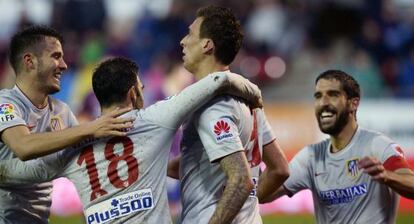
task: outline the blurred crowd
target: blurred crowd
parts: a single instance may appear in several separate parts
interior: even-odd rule
[[[62,32],[65,39],[64,47],[65,59],[69,67],[62,79],[62,91],[55,96],[69,104],[81,119],[88,120],[99,115],[99,108],[91,91],[91,76],[94,66],[103,58],[113,55],[130,57],[139,64],[141,77],[145,86],[146,105],[175,93],[193,81],[192,76],[181,67],[182,50],[179,43],[194,18],[197,7],[209,4],[217,4],[231,8],[242,22],[245,36],[243,47],[232,66],[233,71],[238,72],[253,80],[265,89],[264,93],[271,95],[266,100],[278,101],[283,95],[273,94],[277,86],[287,86],[291,91],[283,96],[302,92],[301,88],[307,83],[313,83],[313,78],[320,72],[329,68],[340,68],[355,76],[362,86],[364,97],[371,98],[393,97],[398,98],[414,98],[414,0],[334,0],[311,0],[307,1],[283,0],[142,0],[0,0],[0,88],[6,88],[13,85],[13,73],[7,61],[7,50],[10,36],[21,28],[31,24],[47,24]]]

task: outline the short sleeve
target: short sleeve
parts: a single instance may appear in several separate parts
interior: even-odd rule
[[[233,153],[244,150],[239,135],[238,123],[239,123],[236,112],[231,102],[222,100],[224,101],[218,101],[213,105],[202,111],[196,123],[196,126],[200,139],[209,158],[210,162],[213,162],[221,158]]]
[[[406,160],[404,153],[400,146],[397,144],[390,144],[385,150],[382,159],[381,159],[383,163],[384,168],[388,170],[393,171],[398,170],[396,169],[406,168],[410,169],[410,167],[407,161]]]
[[[0,97],[0,132],[1,132],[8,128],[19,125],[26,125],[26,123],[23,118],[21,108],[19,108],[17,103],[10,99]]]
[[[290,161],[289,166],[290,174],[289,178],[285,181],[284,185],[285,189],[289,191],[289,196],[291,196],[302,190],[311,188],[311,182],[312,182],[310,174],[311,168],[311,162],[310,158],[314,158],[311,155],[311,148],[305,147]]]

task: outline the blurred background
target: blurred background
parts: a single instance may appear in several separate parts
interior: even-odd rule
[[[341,69],[353,75],[361,85],[363,96],[358,114],[358,121],[362,126],[386,133],[402,146],[413,168],[414,161],[414,0],[310,0],[306,1],[292,0],[209,0],[4,0],[0,0],[0,89],[13,87],[14,75],[7,61],[7,50],[11,35],[25,26],[32,24],[47,24],[62,32],[65,39],[64,49],[65,59],[69,67],[62,77],[62,90],[54,96],[69,104],[81,123],[98,117],[100,109],[91,88],[91,77],[94,66],[102,59],[113,56],[125,56],[131,58],[139,64],[141,78],[145,86],[145,106],[177,92],[194,81],[192,77],[181,65],[182,50],[179,43],[186,33],[198,7],[214,4],[230,7],[241,21],[245,35],[243,47],[232,65],[232,70],[243,75],[259,85],[262,89],[265,101],[265,111],[274,130],[289,159],[305,145],[316,142],[326,137],[318,129],[313,112],[313,92],[315,76],[328,69]],[[281,223],[313,223],[311,193],[304,191],[291,198],[283,198],[260,207],[267,224],[277,220]],[[54,182],[52,223],[82,223],[81,206],[75,190],[67,179],[59,179]],[[172,215],[180,212],[179,183],[169,179],[169,195]],[[399,224],[414,218],[414,203],[402,198],[399,213]],[[178,134],[170,156],[177,155],[180,134]]]

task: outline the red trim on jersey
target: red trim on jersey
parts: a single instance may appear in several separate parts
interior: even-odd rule
[[[398,169],[405,168],[411,169],[409,165],[405,159],[404,157],[398,156],[396,155],[389,158],[385,161],[383,165],[386,170],[394,171]]]

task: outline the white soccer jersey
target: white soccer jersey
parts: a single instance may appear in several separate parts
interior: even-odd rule
[[[216,205],[222,194],[226,179],[225,175],[220,166],[218,160],[235,152],[244,150],[251,166],[253,180],[256,186],[233,222],[239,224],[249,224],[262,223],[258,207],[258,201],[256,195],[256,188],[260,170],[259,165],[262,155],[262,146],[274,140],[274,136],[262,110],[256,109],[253,116],[248,106],[239,99],[228,96],[222,96],[214,99],[194,114],[194,115],[184,126],[181,152],[180,171],[182,206],[181,223],[186,224],[191,224],[195,223],[202,224],[207,223],[215,211]]]
[[[382,134],[361,128],[358,128],[350,143],[343,149],[335,154],[330,152],[331,143],[329,139],[323,141],[317,144],[307,146],[298,153],[289,164],[290,172],[290,176],[284,184],[285,189],[294,194],[303,189],[310,189],[312,192],[317,223],[365,223],[376,224],[395,223],[396,214],[399,200],[398,194],[388,187],[375,181],[367,174],[358,169],[357,164],[358,160],[366,156],[374,156],[383,163],[385,167],[406,168],[403,166],[398,167],[391,164],[404,158],[401,149],[390,139]]]
[[[26,125],[32,133],[46,132],[64,129],[78,124],[76,119],[66,104],[62,102],[49,97],[48,106],[42,109],[36,108],[17,86],[12,89],[4,89],[0,91],[0,133],[8,128],[19,125]],[[7,187],[0,187],[0,223],[48,223],[49,211],[50,211],[52,186],[51,182],[37,184],[24,184]],[[16,157],[14,153],[4,143],[0,141],[0,160],[8,160]]]
[[[5,161],[0,164],[0,180],[10,183],[35,181],[55,178],[63,175],[73,181],[80,195],[84,208],[85,216],[87,224],[98,223],[139,223],[143,224],[166,223],[172,223],[167,202],[166,183],[166,176],[169,152],[176,130],[189,114],[211,98],[217,90],[223,86],[223,75],[211,75],[184,90],[178,95],[157,103],[145,109],[132,111],[124,116],[135,116],[134,128],[128,132],[128,136],[94,140],[89,143],[85,142],[74,148],[70,148],[61,152],[54,158],[45,159],[42,164],[35,166],[18,161]],[[250,91],[248,87],[244,91]]]

